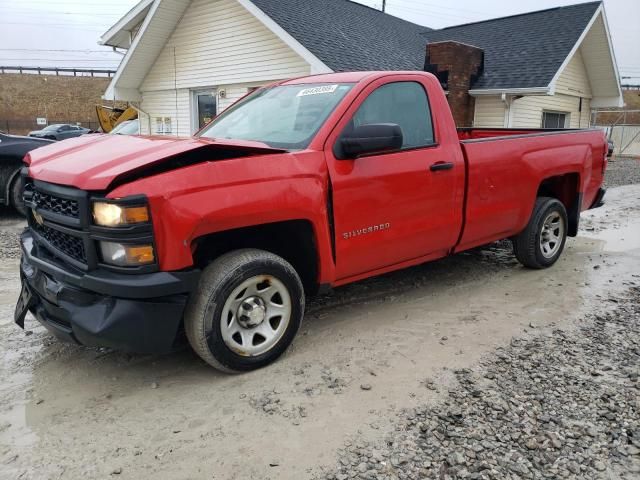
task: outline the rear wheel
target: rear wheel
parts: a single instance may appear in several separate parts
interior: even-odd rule
[[[27,216],[27,210],[24,204],[23,196],[24,184],[24,180],[21,175],[17,174],[11,185],[10,191],[11,197],[11,204],[17,211],[20,215]]]
[[[530,220],[525,230],[513,238],[513,245],[516,258],[526,267],[540,269],[549,267],[557,261],[563,251],[566,240],[568,222],[566,210],[563,204],[558,199],[547,197],[538,197]]]
[[[201,358],[214,367],[228,373],[248,371],[263,367],[277,359],[289,346],[298,330],[304,313],[304,292],[299,276],[290,264],[280,257],[269,252],[252,249],[245,249],[228,253],[217,259],[204,270],[197,291],[189,301],[185,314],[185,330],[191,346]]]

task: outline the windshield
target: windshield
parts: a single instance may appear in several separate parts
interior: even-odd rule
[[[125,135],[138,135],[139,131],[139,123],[137,119],[133,120],[126,121],[118,125],[109,132],[110,134]]]
[[[61,124],[55,124],[47,126],[42,130],[46,131],[49,131],[56,130],[60,127],[64,125]]]
[[[201,137],[247,140],[262,142],[272,147],[293,150],[306,148],[327,118],[354,84],[338,84],[318,83],[280,86],[257,91],[219,116],[200,133]]]

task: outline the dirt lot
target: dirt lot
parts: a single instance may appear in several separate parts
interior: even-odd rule
[[[271,368],[239,376],[226,376],[209,369],[189,351],[168,356],[136,356],[57,343],[31,318],[24,333],[12,324],[12,311],[18,291],[16,235],[22,222],[4,213],[0,227],[0,479],[152,478],[157,479],[448,478],[640,478],[638,291],[640,284],[640,185],[611,188],[606,207],[584,214],[580,237],[570,240],[559,264],[546,271],[526,271],[515,262],[507,242],[345,287],[310,303],[305,324],[289,352]]]

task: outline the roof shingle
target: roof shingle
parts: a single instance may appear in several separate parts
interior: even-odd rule
[[[476,46],[484,50],[485,54],[484,72],[472,86],[476,89],[520,88],[545,87],[550,83],[600,5],[599,1],[534,12],[453,27],[426,33],[425,38],[429,42],[452,40]]]
[[[402,70],[423,70],[426,51],[426,39],[420,35],[432,29],[409,22],[355,2],[344,0],[252,0],[254,4],[330,68],[335,71]]]
[[[473,45],[483,49],[485,53],[484,72],[472,87],[478,89],[547,87],[600,5],[600,1],[550,9],[435,30],[409,22],[348,0],[252,0],[255,5],[334,71],[395,70],[424,70],[427,42],[453,40]]]

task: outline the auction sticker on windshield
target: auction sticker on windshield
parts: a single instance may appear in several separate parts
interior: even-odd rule
[[[310,88],[304,89],[300,91],[297,95],[298,97],[321,94],[334,93],[339,85],[335,84],[333,85],[327,85]]]

